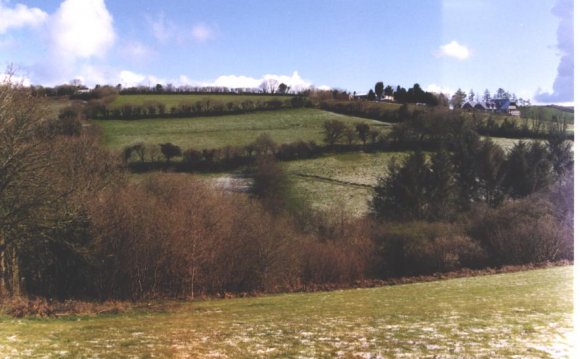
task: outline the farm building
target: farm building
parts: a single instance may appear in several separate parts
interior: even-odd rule
[[[493,99],[488,102],[480,102],[470,101],[466,102],[462,105],[462,109],[467,110],[490,111],[501,113],[505,113],[514,116],[520,116],[520,112],[517,108],[516,102],[512,102],[508,99]]]

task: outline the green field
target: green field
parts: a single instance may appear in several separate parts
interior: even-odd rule
[[[177,106],[183,103],[195,103],[195,102],[209,99],[213,101],[220,101],[224,103],[231,102],[238,103],[246,100],[259,101],[281,100],[282,101],[289,99],[292,96],[262,95],[258,94],[254,95],[248,95],[244,94],[240,95],[232,94],[156,94],[140,95],[118,95],[110,106],[114,108],[129,104],[132,105],[144,105],[150,102],[156,102],[165,104],[169,108],[173,106]]]
[[[555,117],[565,121],[566,124],[574,124],[574,112],[563,111],[560,109],[548,106],[530,106],[520,108],[521,113],[522,117],[534,118],[534,117],[539,115],[540,112],[543,112],[543,115],[546,121],[551,122],[553,117]]]
[[[73,317],[57,319],[20,319],[0,318],[0,352],[2,357],[60,357],[67,358],[90,357],[113,358],[123,357],[230,358],[328,358],[332,357],[367,358],[379,355],[383,357],[440,357],[488,358],[493,357],[546,358],[571,356],[573,329],[573,267],[567,266],[523,272],[378,288],[199,302],[166,303],[166,311],[154,313],[142,312],[94,317]]]
[[[381,126],[385,132],[389,125],[380,122],[337,114],[313,109],[295,109],[289,110],[260,112],[248,114],[210,117],[167,119],[117,120],[95,121],[102,128],[106,145],[113,149],[121,149],[125,146],[139,142],[154,144],[169,142],[179,145],[182,149],[193,148],[200,149],[222,147],[228,145],[238,146],[252,143],[261,133],[268,133],[278,143],[287,143],[299,140],[322,142],[322,124],[328,120],[339,120],[352,124],[364,122],[377,127]]]
[[[400,159],[404,158],[405,153],[374,153],[354,152],[351,153],[328,155],[319,158],[293,161],[284,163],[287,173],[291,176],[297,192],[303,197],[307,199],[315,209],[327,210],[340,208],[350,214],[359,216],[368,213],[368,202],[371,198],[372,190],[370,186],[376,185],[378,178],[386,174],[387,165],[392,158]]]

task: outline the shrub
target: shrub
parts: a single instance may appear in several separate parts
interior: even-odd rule
[[[564,225],[556,216],[556,209],[553,203],[547,200],[544,195],[537,195],[530,198],[509,203],[498,209],[485,212],[473,220],[469,232],[488,252],[491,263],[498,265],[536,263],[547,261],[554,261],[562,259],[571,259],[573,255],[573,237],[571,227]]]
[[[479,267],[485,262],[485,254],[479,244],[464,234],[462,228],[455,225],[440,223],[412,222],[406,225],[384,224],[375,229],[374,237],[382,260],[382,276],[420,275],[453,270],[463,267]]]

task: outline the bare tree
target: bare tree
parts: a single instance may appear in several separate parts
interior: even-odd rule
[[[261,83],[259,87],[264,93],[268,93],[273,94],[277,91],[279,87],[279,83],[277,80],[270,78],[271,79],[266,79]]]

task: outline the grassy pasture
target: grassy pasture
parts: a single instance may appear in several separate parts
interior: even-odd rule
[[[89,357],[113,358],[122,357],[152,357],[287,358],[374,357],[467,357],[471,358],[508,357],[543,358],[571,357],[573,330],[573,267],[569,266],[521,272],[370,289],[351,290],[199,302],[165,303],[166,310],[157,313],[141,312],[93,317],[72,317],[56,319],[22,319],[0,318],[0,353],[5,357],[61,357],[66,358]]]
[[[203,94],[154,94],[118,95],[111,105],[112,108],[120,107],[124,105],[144,105],[149,102],[157,102],[165,104],[168,109],[172,106],[177,106],[183,103],[194,103],[198,101],[209,99],[213,101],[220,101],[224,103],[231,102],[238,103],[246,100],[259,101],[268,101],[276,99],[282,101],[291,98],[291,96],[261,95],[249,95],[243,94],[239,95],[233,94]]]
[[[212,117],[165,119],[119,120],[110,120],[95,122],[102,128],[106,145],[113,149],[121,149],[125,146],[139,142],[154,144],[169,142],[179,145],[182,149],[193,148],[197,149],[222,147],[228,145],[245,145],[251,143],[262,133],[268,133],[278,143],[287,143],[299,140],[322,142],[322,126],[324,121],[337,119],[353,125],[360,122],[364,122],[374,126],[388,129],[388,125],[376,121],[347,116],[314,109],[295,109],[289,110],[260,112],[247,114]]]
[[[298,194],[307,199],[314,208],[322,210],[341,209],[352,215],[362,215],[368,212],[368,203],[372,194],[371,186],[376,185],[378,178],[385,175],[388,162],[393,158],[398,160],[404,158],[405,153],[374,153],[354,152],[349,153],[329,155],[319,158],[293,161],[284,163],[285,168],[292,179]]]
[[[520,108],[522,117],[532,118],[542,112],[545,119],[549,122],[551,122],[553,117],[559,118],[564,120],[566,124],[574,124],[574,113],[565,111],[554,107],[548,106],[530,106]]]

